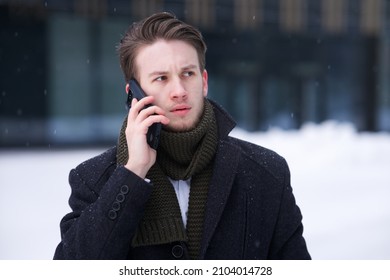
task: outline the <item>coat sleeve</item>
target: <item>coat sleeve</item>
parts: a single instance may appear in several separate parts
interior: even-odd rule
[[[70,172],[69,181],[72,191],[69,201],[72,212],[68,214],[62,219],[60,224],[61,232],[61,241],[57,247],[55,252],[54,259],[126,259],[131,243],[131,241],[139,222],[142,217],[144,208],[151,191],[152,186],[122,166],[115,168],[111,175],[98,192],[91,187],[91,183],[87,180],[83,179],[83,173],[86,169],[74,169]],[[88,177],[84,174],[85,178],[91,178],[90,173]],[[91,165],[89,169],[94,169]]]
[[[311,257],[308,251],[305,240],[303,236],[303,232],[302,215],[300,210],[296,203],[290,183],[290,174],[287,162],[286,164],[283,187],[280,206],[273,237],[271,243],[271,249],[269,257],[270,259],[293,260],[309,260]]]

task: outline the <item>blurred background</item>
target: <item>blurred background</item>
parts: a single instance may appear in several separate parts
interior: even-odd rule
[[[59,221],[69,209],[67,199],[70,193],[67,178],[70,168],[116,143],[119,129],[125,115],[125,85],[115,47],[130,24],[158,11],[168,11],[201,29],[208,46],[206,67],[209,73],[209,97],[221,103],[238,122],[237,136],[271,148],[284,155],[290,164],[295,195],[304,215],[305,234],[313,259],[390,259],[390,189],[390,0],[95,0],[48,0],[0,0],[0,259],[50,259],[59,240]]]
[[[274,126],[286,129],[298,129],[306,122],[320,123],[329,119],[353,123],[359,131],[390,131],[390,5],[388,0],[186,0],[179,1],[159,0],[97,0],[59,1],[16,0],[10,1],[0,0],[0,145],[16,147],[86,145],[98,145],[110,143],[116,139],[118,127],[124,116],[125,84],[116,53],[116,46],[129,24],[158,11],[169,11],[200,28],[208,45],[207,60],[210,82],[210,97],[220,102],[236,119],[240,127],[250,131],[266,130]]]

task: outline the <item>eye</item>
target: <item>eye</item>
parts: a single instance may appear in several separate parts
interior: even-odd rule
[[[188,77],[195,75],[194,74],[194,72],[192,71],[187,71],[183,73],[183,76]]]
[[[155,78],[155,81],[164,81],[168,78],[165,76],[157,76],[159,77]]]

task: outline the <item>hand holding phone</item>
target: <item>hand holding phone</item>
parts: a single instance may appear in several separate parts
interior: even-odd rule
[[[146,95],[142,89],[139,84],[135,79],[131,79],[129,82],[129,91],[127,95],[127,100],[126,104],[128,109],[130,109],[132,99],[135,98],[138,100],[140,100],[146,96]],[[147,134],[147,142],[149,146],[156,150],[158,146],[160,133],[161,131],[161,123],[153,123],[149,128]],[[152,105],[148,104],[145,108],[149,107]]]

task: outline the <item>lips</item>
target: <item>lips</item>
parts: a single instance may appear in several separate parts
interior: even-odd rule
[[[187,105],[177,105],[173,107],[170,111],[172,113],[179,115],[184,115],[188,113],[191,109],[191,107]]]

